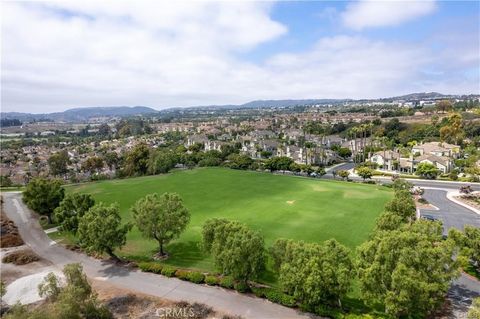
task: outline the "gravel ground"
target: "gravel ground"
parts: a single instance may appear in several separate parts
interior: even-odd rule
[[[34,274],[25,276],[15,280],[6,287],[6,294],[2,298],[3,301],[10,305],[13,305],[18,302],[22,304],[28,304],[36,302],[42,299],[38,293],[38,286],[43,280],[47,274],[51,272],[55,273],[58,277],[63,278],[63,274],[59,271],[52,267],[51,269],[47,270]]]

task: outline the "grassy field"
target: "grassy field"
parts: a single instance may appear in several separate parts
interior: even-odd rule
[[[185,171],[177,171],[170,174],[129,179],[97,182],[68,187],[68,192],[80,192],[93,194],[96,200],[108,203],[118,202],[124,221],[132,220],[129,210],[136,200],[149,193],[177,192],[184,199],[184,203],[191,213],[191,221],[187,229],[178,240],[166,247],[171,257],[166,262],[177,266],[213,271],[212,259],[202,253],[198,247],[203,223],[208,219],[214,217],[223,217],[243,222],[263,233],[267,247],[277,238],[289,238],[311,242],[317,242],[333,238],[352,248],[366,240],[376,218],[382,210],[386,201],[391,197],[391,192],[386,188],[380,186],[311,179],[292,176],[282,176],[255,172],[216,168],[205,168]],[[149,258],[157,247],[157,242],[143,239],[135,227],[128,235],[127,244],[119,254],[140,260]]]

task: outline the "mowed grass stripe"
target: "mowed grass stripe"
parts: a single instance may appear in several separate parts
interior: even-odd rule
[[[267,247],[277,238],[289,238],[311,242],[319,242],[327,239],[334,238],[352,249],[365,241],[374,224],[376,217],[381,213],[386,202],[392,195],[389,189],[379,186],[313,179],[264,173],[217,168],[203,168],[194,170],[176,171],[169,174],[128,179],[90,183],[69,187],[68,191],[91,193],[98,202],[112,203],[118,201],[124,221],[132,220],[129,210],[135,201],[149,193],[175,192],[180,194],[191,213],[191,221],[187,229],[180,238],[166,247],[171,256],[167,263],[183,267],[213,270],[212,260],[198,249],[198,244],[201,238],[201,227],[206,220],[214,217],[238,220],[261,232],[265,237]],[[156,242],[143,239],[135,227],[128,235],[127,244],[121,253],[132,258],[141,259],[148,258],[157,247]]]

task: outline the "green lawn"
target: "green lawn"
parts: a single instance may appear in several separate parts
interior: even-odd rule
[[[392,196],[390,190],[381,186],[312,179],[292,176],[282,176],[263,173],[217,168],[206,168],[184,171],[176,171],[170,174],[129,179],[97,182],[78,185],[67,188],[69,192],[80,192],[93,194],[96,200],[108,203],[118,202],[124,221],[132,220],[129,209],[137,199],[149,193],[177,192],[184,199],[184,203],[191,213],[191,221],[187,229],[178,240],[170,244],[166,249],[171,256],[167,262],[177,266],[213,271],[213,261],[199,250],[198,245],[201,238],[201,229],[205,220],[214,217],[222,217],[241,221],[263,233],[267,247],[276,239],[281,237],[314,242],[335,238],[342,243],[353,248],[365,241],[374,224],[375,219],[381,212],[386,201]],[[142,238],[135,227],[128,235],[127,244],[120,253],[133,259],[144,259],[150,257],[157,246],[156,242]],[[265,280],[269,277],[267,272]]]

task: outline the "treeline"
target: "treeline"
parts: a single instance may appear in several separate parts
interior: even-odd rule
[[[22,122],[20,120],[16,119],[13,119],[3,118],[1,119],[0,120],[0,127],[20,126],[22,125]]]

